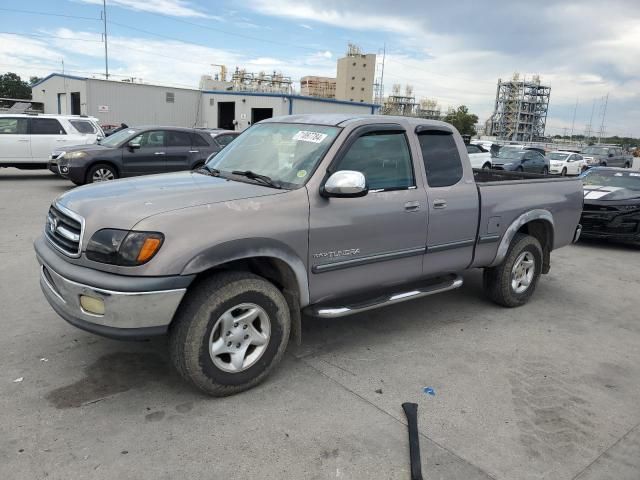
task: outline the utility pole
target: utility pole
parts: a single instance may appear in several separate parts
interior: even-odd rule
[[[608,103],[608,98],[609,94],[608,92],[605,98],[605,101],[603,109],[602,119],[600,131],[599,130],[598,144],[602,143],[601,142],[602,135],[604,134],[604,125],[606,113],[606,111]]]
[[[106,4],[106,0],[103,0],[103,10],[102,14],[104,27],[104,36],[105,58],[105,76],[107,80],[109,78],[108,63],[108,50],[107,27],[107,17]]]
[[[378,87],[378,101],[381,106],[384,101],[384,72],[386,53],[386,41],[383,46],[383,56],[381,70],[380,83]]]

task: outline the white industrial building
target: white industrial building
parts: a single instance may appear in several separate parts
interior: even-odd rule
[[[80,77],[53,73],[32,86],[32,101],[44,103],[44,114],[79,114],[97,117],[101,124],[156,125],[219,128],[242,130],[259,120],[281,115],[311,113],[339,113],[372,114],[377,112],[378,106],[370,103],[344,101],[282,93],[205,90],[183,88]]]

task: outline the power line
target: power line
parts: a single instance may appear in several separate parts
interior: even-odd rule
[[[100,18],[82,16],[62,14],[53,13],[49,12],[43,12],[26,10],[6,8],[0,7],[0,10],[9,12],[18,13],[30,14],[44,16],[51,16],[76,19],[89,20],[97,21]]]

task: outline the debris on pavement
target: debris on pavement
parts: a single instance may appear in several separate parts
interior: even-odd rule
[[[24,379],[24,377],[20,377],[13,380],[13,383],[19,383],[23,381]]]
[[[435,390],[431,387],[424,387],[423,389],[423,393],[433,396],[435,396]]]

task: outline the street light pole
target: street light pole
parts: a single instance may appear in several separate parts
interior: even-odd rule
[[[105,58],[105,76],[107,80],[109,78],[108,61],[108,51],[107,28],[107,17],[106,4],[106,0],[103,0],[103,11],[104,35]]]

